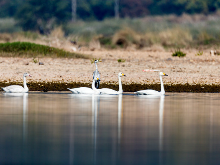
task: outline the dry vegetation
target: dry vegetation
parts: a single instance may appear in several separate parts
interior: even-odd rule
[[[165,16],[151,16],[140,19],[123,19],[117,20],[111,19],[100,22],[77,22],[77,24],[69,23],[61,27],[58,27],[52,30],[49,35],[45,36],[40,35],[37,33],[18,31],[19,27],[15,28],[14,33],[4,33],[9,29],[16,26],[11,19],[0,20],[6,26],[0,28],[0,42],[26,41],[61,48],[68,50],[72,50],[70,40],[75,41],[84,49],[98,49],[103,48],[107,49],[124,48],[128,48],[132,47],[136,49],[140,49],[154,47],[162,47],[166,49],[174,48],[202,48],[219,47],[220,35],[219,36],[220,12],[215,13],[207,16],[200,14],[190,15],[184,14],[180,16],[171,15]]]
[[[159,78],[157,73],[143,73],[142,70],[147,68],[152,69],[158,69],[170,75],[164,78],[164,82],[169,85],[174,84],[219,84],[220,64],[220,56],[210,56],[210,49],[218,49],[218,37],[212,30],[212,34],[209,28],[201,30],[201,29],[214,20],[215,25],[209,24],[215,32],[217,32],[214,28],[219,20],[217,17],[219,13],[215,15],[206,17],[201,15],[197,15],[190,17],[186,14],[181,17],[172,16],[162,17],[149,17],[142,20],[145,24],[154,21],[154,25],[149,25],[148,30],[144,31],[135,30],[135,27],[129,26],[124,26],[124,28],[117,31],[110,37],[107,35],[97,33],[88,40],[73,34],[66,36],[61,27],[55,29],[47,36],[43,36],[36,33],[25,32],[11,33],[0,33],[0,42],[6,42],[25,41],[54,47],[72,52],[76,51],[89,56],[91,58],[101,58],[103,62],[97,64],[101,75],[101,83],[117,83],[117,73],[121,71],[128,76],[121,81],[125,84],[155,84],[159,83]],[[22,75],[25,71],[30,73],[34,76],[27,81],[38,82],[62,82],[67,83],[71,82],[92,83],[92,74],[95,69],[94,64],[91,64],[90,59],[71,59],[41,58],[37,60],[44,63],[44,65],[39,65],[33,61],[33,58],[12,58],[0,57],[0,71],[1,81],[9,82],[22,81]],[[180,46],[182,51],[187,54],[185,57],[173,57],[172,54]],[[160,23],[165,20],[172,23],[167,27],[163,29],[165,22],[161,28]],[[156,24],[160,24],[153,30],[149,30]],[[199,25],[203,25],[200,30],[196,30]],[[191,21],[191,28],[187,28]],[[174,23],[179,23],[179,26],[175,26]]]

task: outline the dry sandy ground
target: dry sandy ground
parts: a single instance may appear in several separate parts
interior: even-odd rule
[[[202,56],[196,56],[197,50],[191,50],[183,51],[188,54],[184,58],[174,57],[171,56],[172,52],[160,51],[135,51],[113,50],[109,51],[103,50],[99,50],[95,51],[82,51],[81,53],[90,55],[94,58],[101,58],[102,62],[98,63],[98,68],[101,74],[101,83],[114,83],[118,81],[117,75],[119,71],[127,75],[122,80],[123,84],[137,83],[140,84],[159,83],[159,77],[157,72],[142,72],[143,69],[158,69],[170,76],[163,78],[165,84],[218,84],[220,80],[219,76],[220,74],[220,56],[210,56],[209,51],[204,51]],[[33,76],[27,79],[28,82],[67,82],[65,83],[74,82],[80,82],[91,83],[93,71],[95,70],[95,65],[91,63],[89,59],[67,59],[59,58],[61,59],[43,58],[39,59],[39,61],[44,63],[44,65],[38,65],[38,63],[34,63],[32,58],[6,58],[0,57],[0,72],[1,82],[11,82],[15,81],[22,82],[22,76],[25,71],[29,73]],[[117,59],[124,59],[127,61],[119,63]]]

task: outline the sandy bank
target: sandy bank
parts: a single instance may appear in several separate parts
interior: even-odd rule
[[[159,84],[159,79],[158,74],[153,72],[142,72],[143,69],[159,69],[170,76],[163,78],[165,85],[179,84],[200,85],[218,85],[220,80],[219,76],[220,72],[220,56],[210,56],[209,51],[204,51],[202,56],[196,56],[197,50],[192,50],[184,51],[188,54],[184,58],[174,57],[171,56],[172,52],[148,51],[123,51],[119,50],[109,51],[84,51],[79,53],[91,55],[91,57],[97,58],[101,58],[102,62],[98,63],[98,68],[101,74],[101,84],[117,84],[117,76],[118,72],[122,72],[128,76],[123,78],[122,81],[124,85],[134,84],[138,84],[142,85],[147,84]],[[86,83],[90,84],[92,81],[92,74],[95,69],[94,64],[91,64],[90,60],[84,59],[66,59],[62,58],[58,59],[46,58],[40,58],[39,61],[44,63],[44,66],[34,62],[33,58],[6,58],[0,57],[0,75],[1,79],[0,82],[8,83],[17,82],[22,82],[22,76],[25,71],[29,73],[33,76],[27,80],[27,82],[40,83],[54,82],[63,83]],[[116,60],[123,59],[126,61],[120,63]]]

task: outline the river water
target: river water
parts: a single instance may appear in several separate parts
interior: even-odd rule
[[[49,164],[53,165],[60,164],[74,164],[78,165],[82,164],[113,165],[121,164],[152,165],[198,165],[215,165],[220,164],[220,94],[216,93],[168,93],[163,97],[138,96],[130,94],[116,96],[76,95],[68,93],[61,93],[51,92],[47,93],[33,92],[26,94],[10,94],[0,93],[0,164]]]

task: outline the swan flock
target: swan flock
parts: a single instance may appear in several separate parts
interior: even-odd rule
[[[123,93],[121,77],[126,76],[124,73],[120,72],[118,74],[118,79],[119,89],[118,91],[108,88],[104,88],[98,89],[100,85],[100,74],[98,70],[97,63],[100,61],[96,60],[94,61],[96,69],[93,73],[93,75],[92,88],[87,87],[83,87],[73,88],[72,89],[68,88],[67,89],[71,91],[74,94],[89,94],[108,95],[116,95],[121,94]],[[164,76],[168,76],[168,75],[158,70],[153,70],[145,69],[144,72],[150,72],[148,71],[157,72],[159,73],[159,75],[161,86],[161,91],[158,91],[150,89],[136,91],[135,94],[140,95],[154,95],[158,96],[165,95],[165,92],[162,77]],[[29,90],[26,83],[26,77],[29,76],[31,77],[31,75],[27,73],[24,73],[23,76],[23,87],[19,85],[12,85],[4,87],[1,88],[6,92],[4,93],[27,93]]]
[[[119,91],[118,91],[111,89],[107,88],[97,89],[95,86],[95,82],[99,80],[100,79],[96,76],[93,80],[92,84],[92,88],[85,87],[73,88],[72,89],[68,88],[66,88],[72,92],[72,93],[77,94],[103,94],[114,95],[121,94],[123,93],[121,79],[122,76],[126,76],[121,72],[118,73],[119,85]]]

